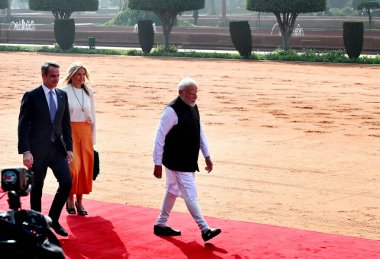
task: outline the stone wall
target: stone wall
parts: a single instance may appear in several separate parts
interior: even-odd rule
[[[205,28],[185,27],[174,27],[171,36],[170,43],[178,46],[178,48],[189,49],[230,50],[234,50],[228,28],[221,28],[209,27]],[[127,26],[108,26],[76,25],[76,32],[75,45],[80,46],[88,46],[88,37],[95,37],[97,46],[122,47],[139,47],[138,37],[137,33],[133,32],[133,27]],[[291,41],[291,49],[337,50],[344,49],[343,41],[342,30],[319,30],[305,29],[302,37],[293,37]],[[53,25],[37,25],[35,31],[25,31],[9,30],[9,25],[5,24],[0,24],[0,43],[25,44],[55,44]],[[281,47],[281,36],[269,29],[252,29],[253,50],[273,50]],[[363,53],[380,54],[380,33],[375,30],[373,31],[366,30],[364,41]],[[163,42],[162,28],[158,27],[155,36],[155,43],[159,44]]]

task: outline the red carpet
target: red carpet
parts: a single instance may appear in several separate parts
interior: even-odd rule
[[[314,258],[380,258],[380,241],[321,233],[267,225],[206,217],[211,226],[221,228],[222,233],[205,244],[202,239],[195,223],[189,214],[173,212],[169,223],[182,231],[182,237],[162,238],[153,235],[153,225],[158,214],[158,209],[151,209],[120,204],[86,200],[86,208],[90,215],[85,217],[74,215],[68,215],[66,211],[62,211],[61,224],[70,233],[68,238],[59,237],[67,258],[77,259],[84,258],[210,258]],[[43,202],[43,212],[47,213],[52,197],[45,194]],[[7,210],[6,196],[0,202],[0,210]],[[22,197],[23,209],[29,209],[28,198]]]

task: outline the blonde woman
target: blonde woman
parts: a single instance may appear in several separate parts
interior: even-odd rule
[[[75,62],[68,68],[68,73],[63,82],[63,90],[67,93],[68,99],[71,122],[74,158],[72,163],[70,163],[70,169],[72,177],[72,188],[68,199],[66,203],[66,209],[69,214],[77,214],[84,216],[88,214],[83,205],[83,194],[89,194],[92,190],[94,159],[94,152],[93,146],[96,142],[96,123],[93,90],[87,83],[90,79],[88,70],[82,63]]]

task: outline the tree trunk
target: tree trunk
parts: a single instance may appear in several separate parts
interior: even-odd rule
[[[369,9],[367,9],[367,11],[369,19],[369,27],[371,30],[372,26],[372,17],[371,10]]]
[[[282,46],[283,50],[288,50],[290,49],[290,45],[289,42],[291,38],[291,34],[290,36],[286,31],[285,35],[282,36]]]
[[[194,21],[194,25],[197,25],[197,23],[199,16],[199,11],[197,10],[193,10],[193,16],[192,14]]]
[[[56,20],[59,19],[70,19],[72,12],[68,11],[52,11],[52,13]]]
[[[289,44],[293,31],[295,22],[298,15],[298,13],[282,13],[276,12],[274,13],[275,15],[281,32],[282,40],[282,46],[283,50],[289,50],[290,48],[290,44]]]
[[[163,11],[161,12],[155,12],[156,14],[160,19],[162,23],[163,28],[164,40],[164,45],[166,50],[168,50],[170,47],[170,35],[175,19],[176,18],[178,13],[177,12]]]
[[[256,27],[259,28],[260,26],[260,12],[258,12],[257,15],[256,23]]]
[[[165,49],[169,49],[170,45],[170,32],[169,28],[166,27],[168,26],[163,25],[164,42]]]

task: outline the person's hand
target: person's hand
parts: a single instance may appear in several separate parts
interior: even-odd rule
[[[208,171],[209,174],[213,169],[213,164],[211,160],[210,156],[209,156],[205,158],[205,161],[206,165],[205,170]]]
[[[155,165],[154,168],[154,172],[153,174],[156,178],[161,179],[162,177],[162,166],[160,165]]]
[[[73,153],[72,151],[67,151],[67,155],[68,163],[69,163],[73,162],[74,158]]]
[[[30,151],[26,151],[28,152],[24,152],[23,155],[23,163],[29,170],[33,165],[33,156]]]

